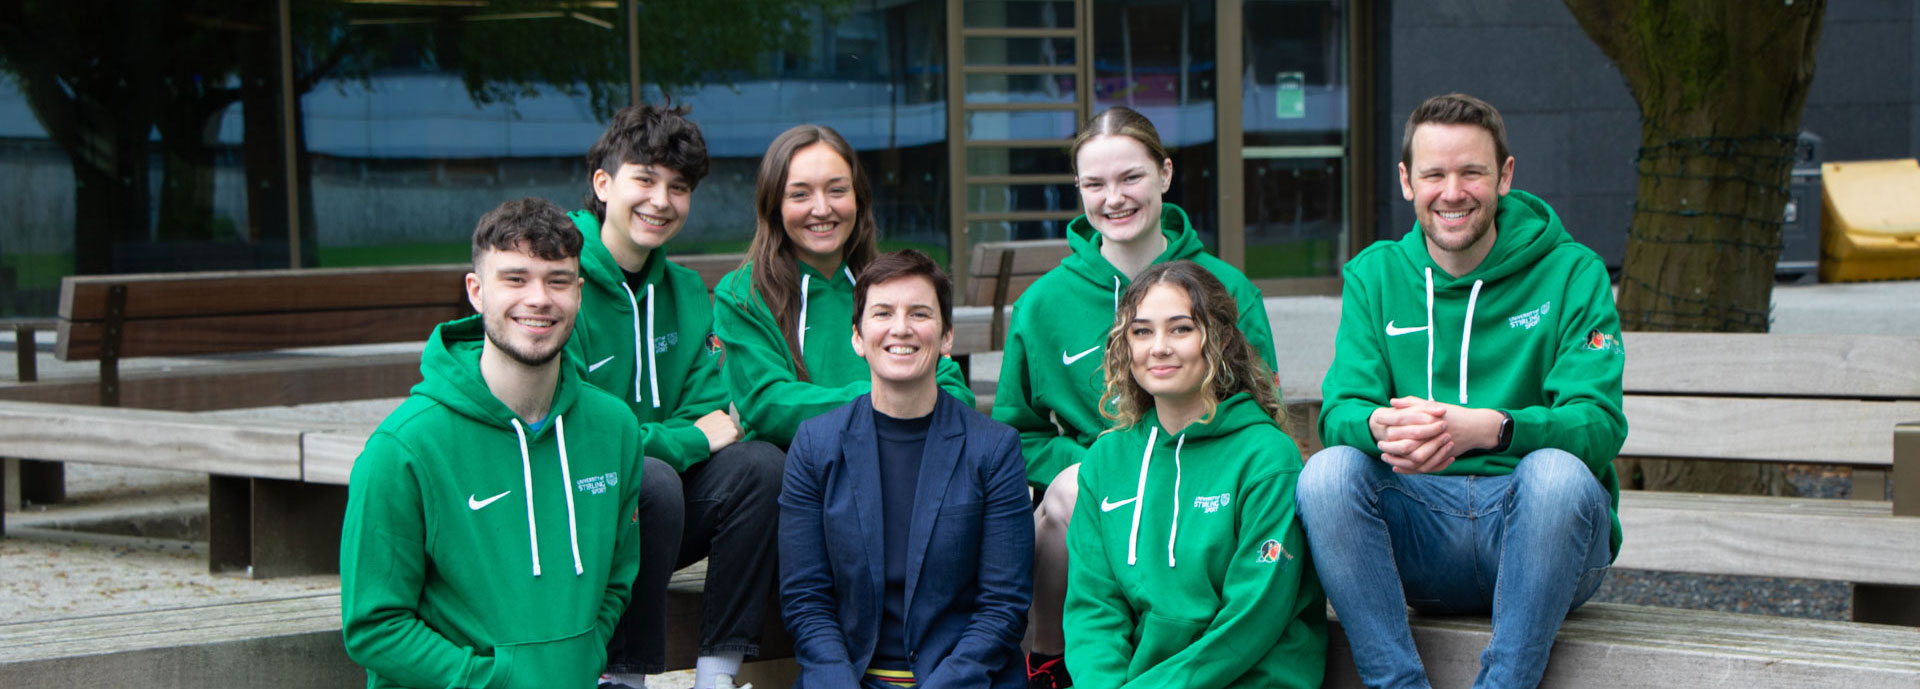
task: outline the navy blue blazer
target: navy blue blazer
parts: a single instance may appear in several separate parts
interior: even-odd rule
[[[939,394],[924,449],[908,538],[905,629],[910,664],[921,689],[1025,687],[1024,665],[1019,652],[1031,596],[1033,520],[1018,432],[988,418],[943,391]],[[779,552],[781,607],[801,671],[795,689],[847,689],[858,686],[875,650],[884,601],[884,564],[878,446],[870,396],[863,395],[848,404],[801,424],[790,446],[780,498]]]

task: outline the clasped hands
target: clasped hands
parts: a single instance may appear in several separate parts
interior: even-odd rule
[[[1390,465],[1397,474],[1423,474],[1444,470],[1461,454],[1471,450],[1492,448],[1497,442],[1502,415],[1496,410],[1469,408],[1411,396],[1391,399],[1390,406],[1376,409],[1369,417],[1368,424],[1373,438],[1381,451],[1380,459]]]

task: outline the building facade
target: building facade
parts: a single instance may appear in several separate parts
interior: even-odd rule
[[[198,0],[123,4],[104,21],[57,3],[24,0],[1,12],[0,144],[0,316],[52,314],[61,277],[69,274],[462,262],[473,221],[503,199],[536,194],[575,208],[588,190],[584,154],[612,110],[636,100],[690,104],[715,160],[674,252],[741,252],[752,234],[754,175],[767,142],[794,123],[827,123],[850,139],[871,176],[884,246],[922,248],[962,271],[971,245],[982,241],[1058,237],[1079,208],[1064,147],[1079,121],[1114,104],[1136,108],[1154,121],[1175,160],[1170,200],[1187,208],[1209,246],[1273,293],[1337,293],[1339,266],[1367,242],[1397,238],[1413,225],[1395,173],[1402,121],[1424,97],[1453,90],[1476,94],[1499,106],[1509,121],[1518,185],[1554,203],[1577,238],[1618,264],[1630,219],[1639,121],[1623,80],[1559,3],[1501,0],[1422,2],[1351,0],[884,0],[713,2]],[[1827,160],[1910,157],[1920,148],[1920,10],[1906,0],[1854,0],[1830,4],[1804,126],[1822,137]]]

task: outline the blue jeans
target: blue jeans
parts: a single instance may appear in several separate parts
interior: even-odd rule
[[[1610,564],[1609,495],[1581,461],[1560,449],[1541,449],[1525,456],[1510,476],[1395,475],[1389,465],[1352,447],[1336,446],[1317,453],[1307,462],[1298,484],[1297,499],[1315,567],[1352,648],[1360,678],[1366,686],[1379,688],[1426,687],[1430,685],[1409,630],[1407,606],[1425,614],[1492,614],[1493,636],[1483,654],[1474,687],[1534,687],[1539,683],[1564,615],[1593,596]]]

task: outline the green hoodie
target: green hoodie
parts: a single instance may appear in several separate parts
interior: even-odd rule
[[[801,343],[811,382],[799,381],[785,340],[774,316],[751,283],[751,261],[723,277],[715,289],[714,328],[725,351],[722,377],[749,437],[786,447],[801,422],[837,408],[870,391],[870,368],[852,349],[854,275],[844,263],[830,276],[824,276],[805,262],[797,262],[802,281],[801,316],[797,325],[804,331]],[[971,407],[976,401],[957,363],[943,356],[935,373],[941,388]]]
[[[719,377],[720,362],[717,350],[707,346],[712,329],[712,302],[699,273],[671,262],[658,250],[651,252],[639,272],[645,286],[637,291],[628,285],[625,274],[600,239],[601,225],[592,212],[580,209],[570,216],[585,238],[580,262],[586,283],[572,336],[567,344],[567,357],[586,381],[624,400],[640,423],[641,448],[646,456],[661,459],[680,472],[709,457],[707,436],[693,423],[708,413],[726,408],[727,398]]]
[[[1379,455],[1367,423],[1372,412],[1396,397],[1416,396],[1465,407],[1505,410],[1515,421],[1510,447],[1501,454],[1470,453],[1439,473],[1453,475],[1507,475],[1524,455],[1543,448],[1561,449],[1583,460],[1610,494],[1613,514],[1611,545],[1616,556],[1622,538],[1618,518],[1618,480],[1612,463],[1628,432],[1621,405],[1624,353],[1607,271],[1596,253],[1571,239],[1550,205],[1528,193],[1514,189],[1498,203],[1496,243],[1482,263],[1466,276],[1451,277],[1432,260],[1419,225],[1398,242],[1378,241],[1346,264],[1342,313],[1333,363],[1323,382],[1322,441],[1328,446],[1350,446]]]
[[[1104,392],[1103,349],[1119,298],[1131,282],[1099,253],[1102,239],[1083,214],[1071,222],[1066,235],[1072,252],[1062,265],[1039,277],[1014,304],[991,417],[1020,431],[1030,483],[1045,487],[1064,469],[1080,462],[1087,448],[1108,425],[1097,404]],[[1153,264],[1191,259],[1219,278],[1239,307],[1238,326],[1270,370],[1277,366],[1271,330],[1261,294],[1241,272],[1205,251],[1184,210],[1173,204],[1162,203],[1161,227],[1169,243]]]
[[[1296,484],[1303,465],[1295,445],[1249,395],[1241,392],[1220,403],[1212,418],[1173,433],[1161,427],[1153,409],[1136,425],[1104,435],[1090,448],[1079,472],[1079,497],[1067,536],[1071,561],[1065,620],[1067,663],[1079,685],[1088,687],[1158,689],[1181,687],[1320,687],[1328,647],[1324,595],[1313,570],[1295,504]]]
[[[629,598],[639,559],[639,534],[634,522],[640,477],[637,428],[631,414],[615,398],[582,383],[573,369],[563,364],[548,418],[533,431],[490,392],[479,371],[482,333],[481,317],[473,316],[436,327],[422,358],[423,383],[373,433],[353,467],[341,543],[342,616],[348,656],[368,669],[368,687],[592,687],[605,662],[605,646]]]

